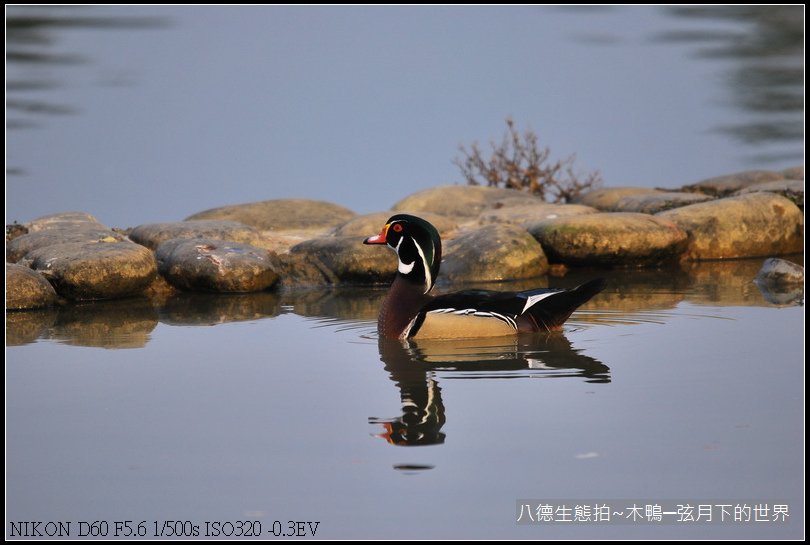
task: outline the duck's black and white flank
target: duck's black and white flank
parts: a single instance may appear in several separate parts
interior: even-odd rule
[[[434,297],[429,294],[433,287],[438,274],[441,260],[441,238],[433,225],[421,218],[405,214],[398,214],[391,217],[378,235],[365,238],[364,244],[385,244],[396,251],[398,258],[398,272],[392,285],[383,302],[378,321],[378,333],[386,338],[415,339],[469,338],[513,335],[518,333],[559,330],[574,310],[603,290],[606,284],[604,279],[595,279],[570,290],[542,288],[518,292],[502,292],[482,290],[468,290]]]

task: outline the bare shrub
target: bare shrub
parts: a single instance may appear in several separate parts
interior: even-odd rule
[[[537,134],[528,128],[522,134],[515,128],[514,121],[507,117],[506,122],[508,130],[499,145],[491,142],[492,153],[490,159],[486,160],[478,144],[473,142],[469,150],[463,145],[459,147],[463,156],[455,158],[453,163],[458,166],[469,184],[508,188],[530,192],[550,202],[565,203],[602,184],[601,174],[597,170],[583,176],[574,171],[575,155],[562,160],[551,161],[549,147],[539,147]]]

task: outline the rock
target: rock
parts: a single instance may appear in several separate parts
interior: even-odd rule
[[[68,229],[90,227],[98,229],[110,229],[101,224],[95,217],[88,213],[82,212],[64,212],[36,218],[27,224],[29,232],[35,232],[53,229]]]
[[[16,222],[6,225],[6,243],[18,237],[28,233],[29,231],[27,227]]]
[[[592,207],[598,210],[607,211],[613,210],[620,199],[628,196],[649,194],[658,192],[659,191],[651,188],[635,187],[609,187],[593,190],[588,192],[573,201],[573,203]]]
[[[480,224],[489,224],[498,223],[518,225],[527,228],[538,222],[559,217],[584,214],[597,213],[596,209],[589,206],[574,204],[557,204],[538,202],[538,203],[518,205],[485,210],[480,214],[478,219]]]
[[[690,192],[698,192],[720,197],[729,195],[736,191],[757,183],[783,179],[784,175],[778,172],[762,170],[751,170],[723,176],[706,179],[696,183],[684,186],[681,191]]]
[[[213,239],[171,239],[160,244],[156,251],[159,272],[174,286],[181,289],[195,291],[234,292],[249,292],[262,291],[269,288],[278,280],[277,263],[273,254],[266,250],[246,244]]]
[[[428,212],[396,211],[385,211],[357,216],[345,223],[340,225],[333,230],[332,234],[336,236],[355,236],[364,238],[379,233],[389,218],[395,214],[400,213],[408,213],[417,215],[430,222],[442,234],[446,233],[455,229],[458,224],[451,218],[437,214]]]
[[[611,209],[611,211],[622,212],[633,212],[651,214],[679,207],[706,201],[713,200],[713,197],[699,193],[673,192],[657,191],[653,193],[646,193],[630,195],[620,198]]]
[[[43,248],[73,243],[98,243],[119,242],[125,240],[125,237],[101,225],[86,223],[84,224],[74,224],[70,229],[60,228],[50,228],[29,233],[18,237],[10,241],[6,247],[6,259],[10,262],[18,262],[27,256],[32,251]]]
[[[285,253],[277,255],[279,262],[280,288],[285,289],[339,284],[340,280],[332,271],[315,256],[304,253]]]
[[[224,220],[237,221],[260,230],[321,229],[329,228],[345,222],[356,214],[350,210],[335,204],[326,202],[302,199],[277,199],[222,207],[199,212],[190,216],[185,220]]]
[[[261,240],[261,235],[256,229],[241,223],[233,221],[207,220],[145,224],[141,225],[133,229],[129,235],[130,239],[154,251],[162,242],[173,239],[214,239],[251,244]]]
[[[804,298],[804,268],[796,263],[776,258],[768,258],[763,264],[756,276],[754,282],[759,289],[766,301],[772,304],[781,305],[802,305]]]
[[[632,213],[597,213],[557,218],[539,223],[530,228],[530,232],[541,244],[550,260],[563,262],[567,264],[637,266],[654,265],[678,257],[686,246],[687,234],[671,222],[651,215]]]
[[[690,235],[684,257],[688,259],[720,259],[796,253],[803,251],[803,215],[796,205],[783,197],[772,193],[758,192],[684,207],[659,213],[655,217],[673,222]]]
[[[6,310],[22,310],[42,308],[54,305],[58,299],[57,295],[50,283],[39,273],[27,267],[12,263],[6,263]]]
[[[799,179],[804,180],[805,176],[804,175],[804,165],[800,165],[791,167],[781,171],[785,178],[792,179]]]
[[[466,185],[455,185],[451,186],[442,186],[421,191],[404,198],[393,206],[391,210],[407,210],[416,215],[426,212],[431,212],[447,216],[454,219],[459,218],[473,218],[479,215],[483,210],[503,205],[514,205],[518,203],[527,203],[544,202],[540,198],[530,194],[510,189],[505,189]]]
[[[337,236],[312,239],[293,246],[289,252],[293,255],[306,255],[305,261],[317,270],[325,267],[328,276],[339,282],[350,283],[387,283],[392,281],[397,269],[397,261],[395,253],[389,249],[361,244],[364,237],[344,236]]]
[[[772,285],[776,286],[796,284],[801,285],[804,283],[804,269],[802,266],[786,260],[775,258],[768,258],[763,264],[756,277],[755,281],[761,285]]]
[[[41,272],[55,288],[58,294],[64,297],[77,300],[118,298],[139,294],[151,283],[158,271],[153,253],[146,248],[128,241],[123,242],[75,242],[38,248],[28,253],[26,259],[32,268]]]
[[[516,226],[495,224],[481,227],[463,234],[445,243],[443,250],[444,255],[437,281],[443,283],[458,282],[507,281],[538,277],[545,274],[549,268],[548,262],[541,246],[525,229]]]
[[[789,199],[800,208],[803,209],[804,203],[804,180],[792,179],[785,179],[768,182],[757,183],[740,190],[734,193],[735,196],[749,193],[760,192],[771,192],[779,194]]]

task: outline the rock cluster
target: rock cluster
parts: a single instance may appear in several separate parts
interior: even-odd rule
[[[435,225],[445,241],[439,284],[530,279],[576,266],[648,267],[671,261],[684,263],[803,252],[803,166],[779,172],[751,171],[705,180],[673,190],[626,187],[604,188],[589,192],[572,204],[551,204],[523,192],[474,186],[447,186],[421,191],[399,201],[390,210],[359,216],[338,205],[310,200],[275,200],[211,209],[177,222],[139,225],[127,233],[112,230],[84,211],[56,214],[7,228],[6,307],[10,310],[42,308],[67,300],[117,299],[134,295],[192,291],[240,293],[325,284],[373,284],[390,282],[396,272],[395,253],[361,243],[366,236],[378,233],[388,217],[400,211],[422,216]],[[761,273],[757,285],[773,285],[776,273]]]

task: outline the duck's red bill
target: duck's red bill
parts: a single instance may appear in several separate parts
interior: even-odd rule
[[[378,235],[368,237],[364,240],[364,244],[386,244],[387,232],[390,225],[386,224]]]

